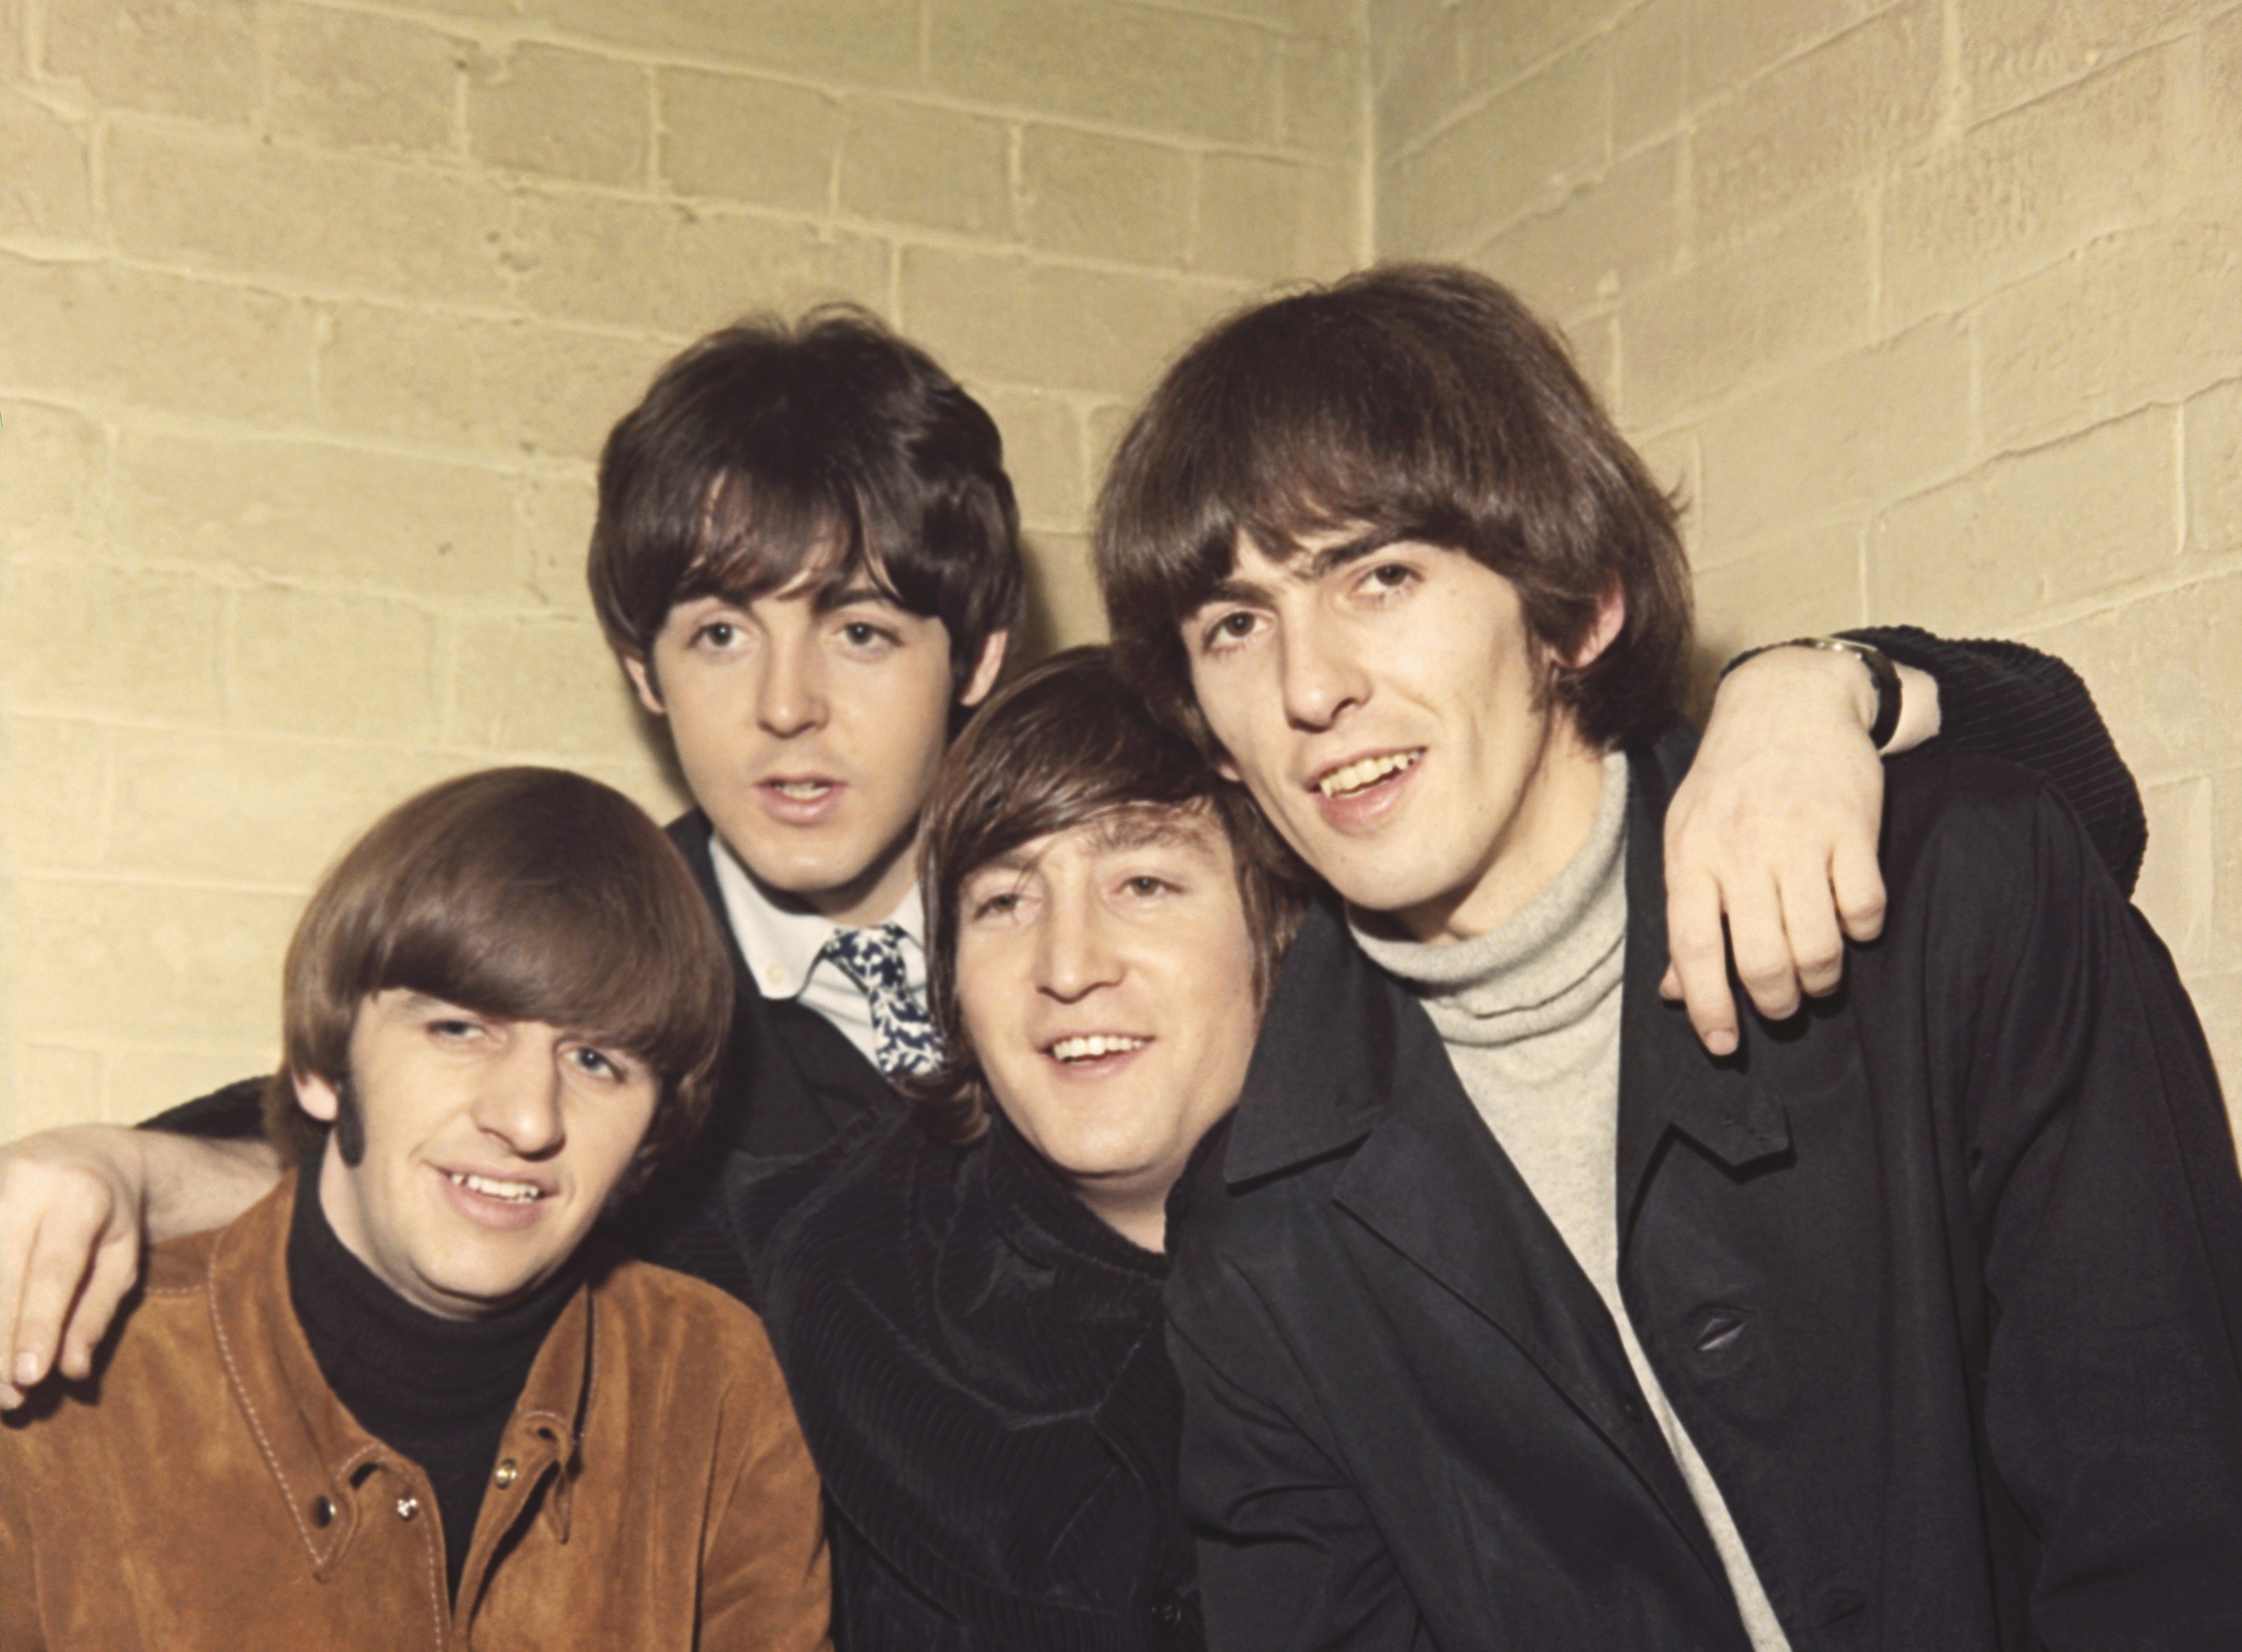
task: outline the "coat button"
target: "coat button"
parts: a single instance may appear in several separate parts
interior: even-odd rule
[[[1152,1617],[1156,1627],[1165,1634],[1172,1636],[1178,1634],[1183,1626],[1185,1615],[1181,1604],[1171,1597],[1162,1599],[1153,1609]]]
[[[310,1507],[310,1518],[315,1526],[324,1528],[332,1524],[336,1511],[334,1504],[328,1497],[322,1495],[313,1500]]]
[[[415,1518],[420,1511],[420,1504],[416,1495],[409,1492],[399,1496],[393,1506],[399,1519],[408,1521]]]
[[[493,1476],[493,1482],[498,1488],[502,1489],[509,1487],[516,1479],[518,1473],[517,1464],[513,1459],[502,1460],[497,1466]]]

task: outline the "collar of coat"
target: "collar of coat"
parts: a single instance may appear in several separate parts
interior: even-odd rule
[[[1352,1148],[1388,1120],[1418,1118],[1443,1086],[1426,1082],[1429,1062],[1447,1069],[1447,1054],[1422,1008],[1356,946],[1335,901],[1328,899],[1312,911],[1279,973],[1223,1152],[1223,1178],[1233,1189]],[[1704,1051],[1680,1006],[1661,1001],[1656,987],[1667,964],[1661,827],[1668,801],[1695,749],[1695,730],[1679,726],[1653,744],[1631,749],[1626,876],[1628,907],[1622,1008],[1619,1172],[1626,1212],[1653,1153],[1670,1126],[1736,1168],[1787,1152],[1791,1136],[1783,1105],[1752,1079],[1752,1042],[1765,1033],[1746,1015],[1738,1053],[1718,1060]]]
[[[434,1498],[419,1468],[363,1429],[327,1386],[290,1305],[285,1252],[298,1175],[292,1172],[251,1210],[214,1236],[205,1254],[211,1313],[229,1386],[319,1577],[328,1578],[367,1519],[409,1489],[433,1526]],[[507,1485],[487,1492],[479,1527],[510,1528],[540,1483],[553,1478],[541,1511],[557,1541],[567,1541],[573,1481],[591,1387],[594,1320],[591,1286],[580,1286],[546,1336],[503,1436],[499,1456],[517,1465]],[[492,1555],[487,1543],[461,1581],[459,1602],[471,1602]],[[190,1268],[200,1250],[179,1257]]]

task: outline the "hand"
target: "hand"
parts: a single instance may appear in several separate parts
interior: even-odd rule
[[[124,1296],[138,1278],[144,1225],[145,1166],[134,1131],[94,1125],[48,1131],[0,1150],[0,1412],[19,1406],[28,1390],[56,1368],[72,1380],[91,1375],[93,1353]]]
[[[1754,1006],[1772,1020],[1796,1014],[1802,997],[1829,994],[1842,981],[1844,938],[1866,943],[1881,932],[1886,896],[1876,858],[1883,780],[1882,761],[1867,737],[1876,711],[1874,688],[1861,661],[1839,652],[1779,648],[1743,664],[1722,682],[1693,768],[1675,794],[1664,824],[1670,962],[1660,991],[1682,1001],[1708,1051],[1725,1056],[1737,1048],[1737,1013],[1726,972],[1729,950]],[[1892,745],[1912,744],[1937,729],[1937,684],[1923,674],[1902,667],[1903,737]]]

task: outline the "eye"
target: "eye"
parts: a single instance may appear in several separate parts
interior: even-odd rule
[[[846,623],[842,628],[843,639],[855,648],[869,648],[885,643],[892,643],[896,640],[893,634],[867,621],[853,621]]]
[[[1149,897],[1171,890],[1174,886],[1164,879],[1149,874],[1139,874],[1128,879],[1125,886],[1131,894]]]
[[[715,620],[703,624],[695,633],[694,642],[718,649],[729,649],[740,641],[742,634],[740,626],[728,620]]]
[[[566,1058],[580,1071],[592,1077],[611,1081],[621,1081],[628,1077],[628,1065],[620,1058],[593,1046],[575,1046],[568,1051]]]
[[[1380,594],[1402,589],[1414,582],[1418,576],[1415,569],[1405,563],[1387,562],[1378,564],[1366,572],[1364,583],[1373,593]]]
[[[1223,614],[1205,629],[1200,644],[1205,650],[1218,652],[1251,638],[1260,625],[1260,617],[1251,610],[1238,609]]]
[[[446,1042],[462,1042],[473,1038],[483,1031],[481,1024],[469,1018],[455,1017],[441,1017],[430,1019],[426,1024],[432,1036]]]
[[[1021,898],[1017,891],[1009,890],[985,897],[973,903],[970,915],[976,920],[1010,915],[1017,910]]]

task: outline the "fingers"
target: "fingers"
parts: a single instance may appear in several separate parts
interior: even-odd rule
[[[1842,981],[1844,963],[1843,937],[1833,901],[1831,883],[1827,867],[1817,863],[1787,867],[1781,879],[1782,920],[1787,944],[1788,963],[1796,988],[1810,997],[1825,997],[1836,990]],[[1794,993],[1784,1013],[1795,1012],[1796,1003]]]
[[[42,1215],[23,1268],[8,1374],[17,1387],[29,1387],[54,1368],[64,1330],[96,1260],[105,1219],[84,1203],[74,1202],[50,1207]],[[71,1377],[87,1375],[87,1369],[64,1370]]]
[[[37,1228],[37,1214],[13,1204],[0,1201],[0,1412],[15,1408],[25,1397],[14,1380],[17,1373],[16,1326],[27,1264]],[[37,1380],[37,1372],[26,1382]]]
[[[1736,1010],[1729,991],[1720,885],[1708,876],[1676,874],[1668,890],[1668,927],[1671,958],[1667,978],[1673,991],[1661,990],[1682,999],[1691,1024],[1708,1051],[1718,1057],[1733,1053],[1738,1044]]]
[[[1799,1002],[1799,982],[1782,903],[1776,881],[1764,874],[1738,879],[1725,890],[1729,941],[1738,977],[1756,1009],[1769,1019],[1782,1020],[1796,1012]]]
[[[119,1306],[139,1277],[139,1246],[130,1238],[113,1236],[102,1243],[62,1335],[57,1367],[69,1380],[82,1380],[92,1374],[94,1354],[116,1317]]]
[[[1873,839],[1864,843],[1841,843],[1832,853],[1830,883],[1837,918],[1846,936],[1856,943],[1872,942],[1880,934],[1886,910],[1886,893]]]

